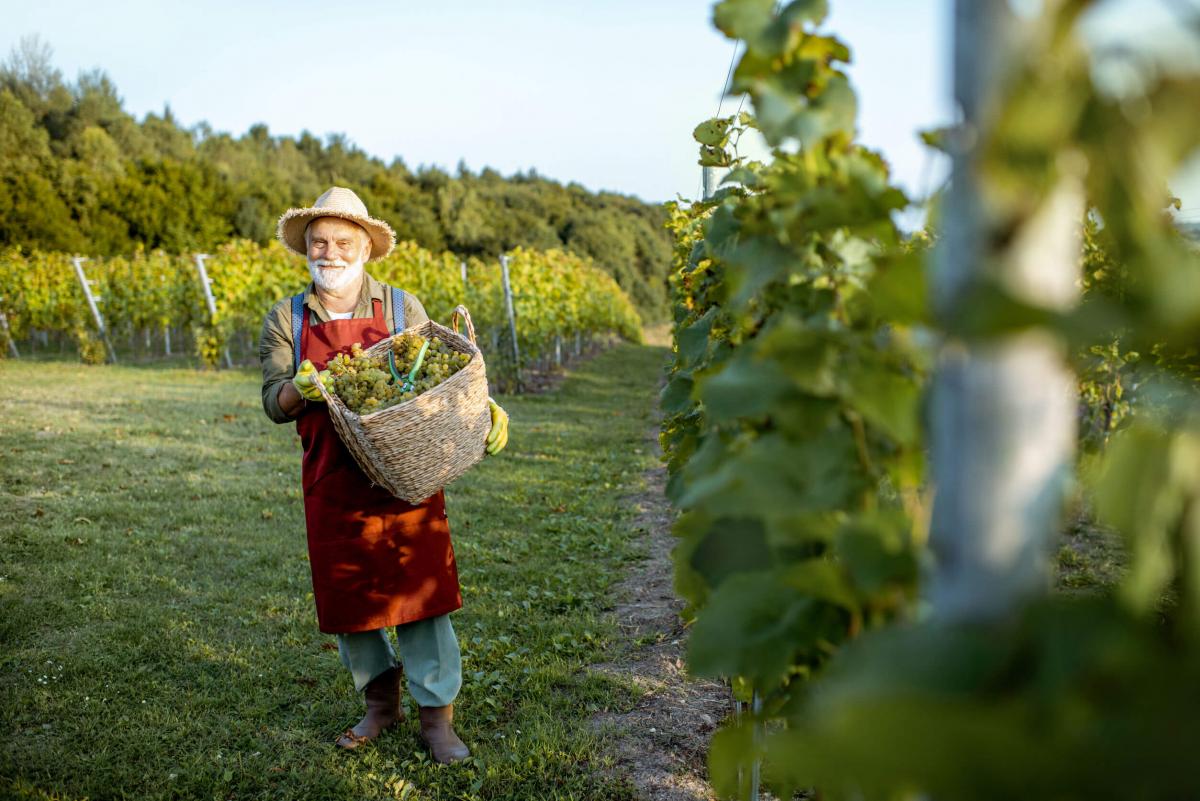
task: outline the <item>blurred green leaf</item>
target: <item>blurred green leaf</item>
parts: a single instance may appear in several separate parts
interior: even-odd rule
[[[664,388],[661,395],[661,407],[667,414],[676,414],[687,410],[692,402],[693,381],[690,375],[679,374],[673,377]]]
[[[713,790],[719,798],[742,798],[748,795],[750,770],[759,752],[755,747],[753,728],[749,721],[741,722],[729,720],[714,734],[709,745],[708,766]]]
[[[775,0],[723,0],[713,8],[713,22],[716,28],[730,38],[744,39],[757,37],[762,30],[771,22]]]
[[[896,256],[882,261],[870,282],[868,292],[875,313],[880,319],[899,324],[926,324],[930,322],[929,303],[929,291],[925,263],[929,254],[922,251]]]
[[[728,131],[731,123],[731,119],[711,119],[696,126],[693,132],[694,139],[702,145],[717,148],[722,148],[728,143]]]
[[[869,423],[879,428],[900,445],[910,447],[918,445],[920,440],[920,428],[918,415],[921,389],[912,377],[891,372],[886,364],[867,362],[852,367],[846,374],[847,400]]]
[[[689,664],[701,675],[743,675],[756,686],[771,686],[779,681],[799,652],[819,652],[825,649],[825,643],[838,642],[845,634],[848,614],[833,601],[815,597],[800,591],[789,581],[786,570],[733,574],[711,593],[706,609],[698,618],[688,643]],[[807,588],[823,589],[839,599],[844,595],[835,567],[827,563],[814,563],[808,567],[810,581],[795,583]]]
[[[709,334],[718,311],[715,307],[707,312],[691,325],[679,330],[675,336],[681,362],[685,365],[695,365],[701,358],[707,349]]]
[[[892,586],[912,586],[917,577],[916,553],[910,535],[910,522],[899,512],[877,512],[857,516],[846,521],[837,533],[835,549],[840,560],[845,566],[855,585],[869,595],[874,595]]]
[[[722,517],[715,520],[704,536],[698,540],[691,553],[690,565],[704,577],[709,586],[716,587],[731,575],[742,572],[753,572],[770,568],[773,561],[772,554],[767,546],[763,524],[758,519]]]
[[[752,418],[766,413],[776,401],[791,389],[792,385],[779,371],[775,363],[753,359],[751,354],[740,353],[719,370],[699,378],[699,394],[711,419],[715,421],[727,421],[736,418]]]

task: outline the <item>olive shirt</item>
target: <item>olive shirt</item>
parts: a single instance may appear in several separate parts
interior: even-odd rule
[[[284,413],[279,404],[278,395],[283,384],[291,380],[295,372],[293,354],[291,296],[278,301],[265,317],[259,343],[259,354],[263,372],[262,403],[267,415],[277,423],[293,422],[293,418]],[[383,318],[391,325],[392,313],[390,292],[386,286],[365,272],[360,295],[351,318],[371,318],[373,314],[373,299],[382,300]],[[310,282],[304,291],[304,304],[310,311],[310,322],[323,323],[332,319],[321,303],[315,291],[314,283]],[[428,317],[420,301],[410,293],[404,292],[404,326],[408,327],[425,322]]]

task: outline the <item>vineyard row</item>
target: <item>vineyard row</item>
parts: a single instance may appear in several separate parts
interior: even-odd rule
[[[173,331],[176,352],[188,347],[205,366],[216,366],[231,351],[241,363],[256,359],[255,343],[265,314],[277,300],[301,291],[307,281],[302,263],[274,242],[264,247],[245,240],[230,242],[203,257],[139,251],[131,257],[80,260],[67,254],[9,249],[0,256],[0,353],[18,355],[17,341],[47,347],[49,333],[77,348],[83,361],[96,364],[107,357],[103,334],[150,348],[151,337],[161,338],[163,352],[170,355]],[[514,349],[505,301],[501,265],[473,258],[462,260],[450,253],[435,254],[412,243],[400,243],[389,256],[368,268],[377,279],[416,295],[434,320],[445,321],[460,302],[470,309],[494,379],[511,382],[523,367],[549,367],[597,340],[615,336],[638,341],[642,323],[631,301],[612,277],[584,258],[558,250],[540,251],[517,249],[507,255],[517,342]],[[87,280],[99,317],[91,310],[83,281]],[[212,295],[206,298],[205,281]]]

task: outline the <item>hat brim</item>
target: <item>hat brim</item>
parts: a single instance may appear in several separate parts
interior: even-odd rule
[[[336,217],[356,223],[368,233],[371,241],[371,255],[367,262],[377,261],[387,256],[395,245],[395,232],[385,221],[327,208],[311,207],[307,208],[290,209],[282,215],[277,226],[277,237],[288,250],[307,258],[307,246],[305,240],[305,230],[310,222],[319,217]]]

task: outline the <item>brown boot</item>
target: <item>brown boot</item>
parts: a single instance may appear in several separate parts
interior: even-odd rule
[[[375,738],[384,731],[393,727],[403,720],[404,716],[400,703],[402,669],[392,668],[373,678],[363,690],[367,709],[364,717],[353,727],[344,731],[335,744],[344,749],[353,749]]]
[[[452,763],[470,756],[469,750],[452,728],[453,704],[440,707],[419,707],[419,714],[421,737],[429,748],[435,761],[444,764]]]

